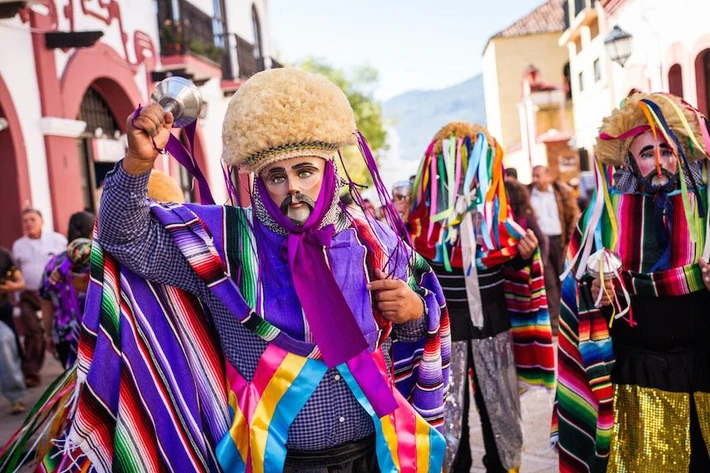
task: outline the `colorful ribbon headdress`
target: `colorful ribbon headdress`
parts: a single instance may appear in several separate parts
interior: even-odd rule
[[[436,246],[436,260],[449,268],[452,261],[458,258],[456,252],[461,250],[463,236],[474,235],[481,238],[484,255],[483,264],[492,266],[508,259],[513,252],[522,230],[514,221],[507,200],[504,184],[503,151],[499,144],[482,126],[463,122],[453,122],[442,128],[435,136],[428,148],[420,167],[414,183],[412,221],[410,225],[413,231],[416,249],[426,252],[425,247]],[[467,216],[472,217],[470,230],[465,229]],[[476,252],[475,239],[469,250]]]
[[[579,248],[571,257],[571,263],[563,278],[571,271],[575,271],[575,278],[581,278],[584,274],[593,245],[601,248],[603,239],[608,249],[615,252],[618,242],[618,231],[614,208],[610,195],[613,190],[612,177],[616,168],[624,166],[631,144],[636,137],[650,130],[656,136],[662,136],[678,157],[681,189],[684,211],[692,241],[697,243],[699,229],[695,222],[705,219],[707,210],[703,205],[703,199],[695,198],[696,206],[691,206],[690,191],[700,197],[702,182],[697,182],[690,168],[692,162],[710,157],[710,137],[707,120],[699,111],[678,97],[664,93],[640,94],[628,98],[610,116],[604,119],[595,149],[596,159],[595,168],[596,188],[588,210],[583,217],[583,234]],[[705,256],[710,252],[706,241]],[[658,155],[655,166],[660,167]],[[686,183],[686,175],[691,187]]]

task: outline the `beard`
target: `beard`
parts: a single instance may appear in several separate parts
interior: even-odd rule
[[[658,192],[668,193],[677,190],[679,187],[679,173],[674,174],[662,167],[660,175],[654,170],[647,175],[639,178],[639,183],[643,192],[650,194],[654,194]]]
[[[315,206],[315,202],[311,198],[304,194],[299,193],[297,194],[287,196],[280,205],[281,212],[297,226],[302,227],[310,216]],[[297,208],[292,207],[292,204],[304,204]]]

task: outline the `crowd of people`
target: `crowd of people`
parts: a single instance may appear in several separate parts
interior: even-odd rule
[[[0,290],[2,344],[1,351],[2,392],[11,404],[11,412],[16,415],[25,411],[24,399],[26,388],[39,386],[41,382],[40,374],[47,351],[58,357],[66,368],[69,364],[71,353],[75,354],[78,341],[78,329],[83,309],[81,299],[88,284],[89,252],[94,216],[88,212],[79,212],[72,215],[69,221],[69,241],[64,235],[43,229],[43,218],[40,210],[28,208],[21,213],[23,236],[13,243],[12,252],[0,247],[0,263],[3,279]],[[19,309],[19,317],[15,319],[13,312],[15,307]]]
[[[36,382],[46,345],[68,368],[29,423],[52,422],[51,444],[40,451],[44,471],[244,471],[329,473],[370,472],[470,472],[472,465],[470,410],[478,409],[485,448],[483,463],[488,472],[520,471],[522,459],[521,393],[537,388],[556,393],[551,429],[562,472],[710,472],[710,321],[704,312],[710,300],[708,191],[709,123],[695,108],[669,94],[634,94],[603,122],[597,144],[596,191],[582,215],[574,191],[543,166],[534,167],[532,185],[520,184],[513,169],[503,169],[504,150],[484,126],[463,122],[444,123],[425,150],[417,174],[386,189],[344,94],[322,76],[288,68],[260,72],[243,84],[229,103],[223,127],[224,163],[252,176],[249,205],[201,205],[180,203],[181,195],[151,193],[151,181],[171,187],[152,166],[171,138],[173,115],[155,104],[139,109],[127,119],[128,154],[106,178],[92,244],[93,217],[85,213],[72,215],[70,244],[60,235],[41,231],[41,214],[31,209],[22,214],[26,235],[0,257],[4,271],[2,340],[3,392],[20,413],[24,384]],[[376,198],[364,199],[337,159],[340,148],[356,144],[369,170]],[[28,448],[28,430],[0,451],[0,468],[19,466],[13,453]],[[12,330],[12,294],[19,294],[24,340],[22,373],[17,338]]]
[[[20,215],[24,235],[15,242],[10,250],[0,247],[0,365],[0,386],[3,394],[10,403],[10,414],[20,414],[26,411],[25,401],[26,389],[41,386],[41,372],[47,352],[55,357],[66,370],[76,362],[81,320],[89,281],[90,256],[95,217],[91,212],[81,211],[71,215],[67,227],[67,236],[45,229],[41,211],[28,207]],[[151,199],[160,202],[183,202],[182,191],[174,180],[159,170],[151,174],[148,192]],[[16,308],[19,316],[15,317]]]

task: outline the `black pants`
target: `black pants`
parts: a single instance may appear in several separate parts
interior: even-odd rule
[[[559,278],[563,271],[565,258],[565,250],[562,245],[561,236],[548,236],[549,244],[549,264],[544,267],[544,279],[551,325],[553,334],[557,333],[558,329],[561,304],[561,293],[562,283]]]
[[[507,473],[508,470],[504,468],[500,460],[495,441],[495,437],[492,428],[487,412],[484,400],[478,388],[478,381],[474,368],[474,401],[478,410],[481,422],[485,451],[482,461],[488,473]],[[470,448],[470,429],[469,422],[470,400],[469,390],[466,388],[464,396],[464,407],[462,427],[462,433],[458,450],[455,457],[452,469],[452,473],[469,473],[472,467],[472,454]],[[469,346],[467,364],[467,370],[473,368],[473,360],[471,347],[469,341]]]
[[[65,369],[69,368],[68,363],[70,356],[72,353],[72,343],[67,341],[56,343],[55,347],[57,355],[61,363],[63,368]]]
[[[40,320],[37,316],[37,312],[41,309],[41,300],[38,291],[25,290],[21,293],[19,306],[21,310],[21,317],[20,319],[22,331],[24,338],[24,355],[22,369],[27,382],[39,384],[40,380],[40,372],[44,362],[45,352],[45,343],[43,327]]]
[[[371,435],[361,440],[322,450],[312,451],[288,451],[283,472],[288,473],[380,473],[376,457],[375,436]]]
[[[693,396],[691,394],[690,411],[690,416],[691,420],[690,424],[691,452],[689,469],[689,473],[693,473],[710,472],[710,456],[705,442],[703,437]]]

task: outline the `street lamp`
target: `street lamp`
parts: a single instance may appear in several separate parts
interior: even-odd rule
[[[626,32],[617,26],[614,26],[612,30],[608,35],[604,41],[605,46],[608,54],[611,59],[623,67],[633,52],[633,39],[632,35]]]

